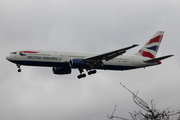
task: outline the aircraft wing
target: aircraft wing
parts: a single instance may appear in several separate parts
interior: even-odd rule
[[[113,51],[106,53],[93,56],[89,57],[86,57],[82,59],[88,62],[93,62],[105,60],[107,61],[116,57],[120,55],[121,55],[126,52],[126,50],[130,49],[139,45],[135,44],[134,45],[124,48]]]

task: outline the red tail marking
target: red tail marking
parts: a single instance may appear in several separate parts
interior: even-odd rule
[[[142,49],[138,52],[144,57],[148,57],[153,59],[154,57],[155,59],[155,56],[149,52],[143,51]]]
[[[155,42],[161,42],[163,35],[160,35],[150,40],[145,44],[148,45]]]

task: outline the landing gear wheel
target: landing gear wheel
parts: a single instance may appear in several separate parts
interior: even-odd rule
[[[98,71],[95,70],[93,70],[92,73],[94,74]]]
[[[21,72],[21,69],[18,69],[18,72]]]
[[[86,78],[86,74],[82,74],[83,79],[85,76]]]
[[[82,74],[83,70],[84,69],[80,68],[78,69],[80,73],[81,74],[77,76],[78,79],[86,77],[86,74]]]
[[[21,72],[20,66],[22,65],[18,64],[16,65],[18,69],[18,72]]]
[[[81,74],[77,76],[78,79],[86,77],[86,74]]]
[[[91,75],[93,73],[90,71],[89,70],[88,75]]]
[[[94,74],[98,71],[94,70],[91,70],[93,71],[89,71],[88,74],[89,75]]]
[[[81,77],[81,75],[78,75],[77,78],[80,79]]]

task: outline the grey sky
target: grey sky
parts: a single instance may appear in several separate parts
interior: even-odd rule
[[[0,83],[0,119],[3,120],[57,120],[61,119],[66,120],[102,120],[107,119],[106,115],[111,113],[114,109],[114,105],[117,105],[117,110],[115,114],[123,117],[130,118],[129,113],[140,109],[132,102],[132,95],[119,84],[121,82],[133,91],[139,90],[139,96],[148,103],[153,99],[159,109],[165,109],[169,107],[172,110],[180,109],[180,98],[179,94],[180,90],[180,65],[179,61],[180,57],[179,53],[180,23],[180,4],[179,0],[135,0],[137,1],[129,0],[59,0],[15,0],[0,0],[0,32],[1,68],[0,74],[1,78]],[[136,52],[159,30],[166,31],[157,56],[172,54],[176,56],[163,61],[161,65],[144,69],[133,70],[129,71],[98,71],[98,73],[81,80],[77,80],[78,71],[74,69],[71,75],[56,76],[52,72],[52,68],[30,67],[22,66],[22,72],[18,73],[15,64],[8,62],[5,58],[9,53],[16,50],[26,49],[70,51],[93,52],[102,53],[128,46],[134,44],[139,44],[140,46],[128,51],[126,54],[132,54]]]

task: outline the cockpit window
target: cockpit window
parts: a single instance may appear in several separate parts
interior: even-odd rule
[[[12,52],[9,54],[16,54],[18,52]]]

